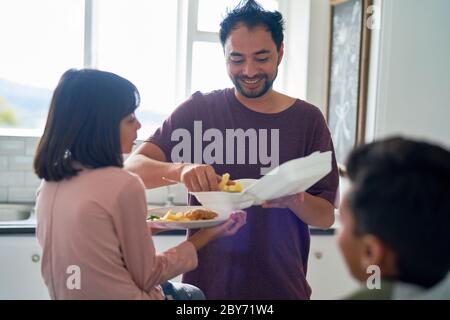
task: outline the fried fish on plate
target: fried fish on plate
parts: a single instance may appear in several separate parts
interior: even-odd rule
[[[215,218],[219,215],[218,214],[210,210],[206,209],[193,209],[184,213],[184,216],[189,219],[193,221],[196,220],[210,220]]]

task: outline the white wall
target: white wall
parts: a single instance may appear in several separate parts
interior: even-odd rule
[[[310,15],[308,59],[307,88],[306,95],[307,101],[318,107],[323,111],[324,111],[326,103],[327,87],[328,59],[329,41],[329,34],[330,24],[329,19],[330,11],[329,0],[310,0]]]
[[[434,141],[450,147],[450,127],[448,123],[450,118],[450,22],[448,18],[450,11],[450,0],[402,0],[388,1],[384,0],[382,10],[382,20],[380,40],[378,90],[376,106],[375,125],[374,136],[378,138],[394,134],[401,134]]]
[[[280,9],[285,20],[285,52],[283,62],[284,66],[283,71],[283,92],[293,97],[302,99],[306,99],[308,67],[308,52],[310,20],[310,0],[287,0],[280,2]]]
[[[34,174],[32,170],[33,157],[37,144],[38,138],[26,137],[14,137],[0,136],[0,202],[17,202],[23,203],[30,202],[34,202],[36,194],[36,190],[40,183],[40,180]]]
[[[371,55],[368,98],[367,141],[396,134],[429,140],[450,147],[450,69],[450,20],[447,16],[450,12],[450,0],[375,0],[381,11],[381,29],[373,31],[371,43]],[[328,64],[329,28],[329,0],[312,0],[311,5],[307,95],[307,100],[322,108],[326,101],[326,82]]]
[[[35,203],[36,191],[41,181],[34,173],[32,167],[33,159],[38,141],[38,137],[8,136],[4,136],[0,135],[0,203]],[[187,201],[187,191],[184,185],[179,184],[170,186],[146,190],[147,202],[152,205],[171,205],[171,203],[177,205],[185,205]],[[142,141],[141,141],[134,147],[137,148]]]

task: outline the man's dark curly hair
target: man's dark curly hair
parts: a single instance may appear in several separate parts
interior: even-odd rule
[[[283,18],[280,12],[276,11],[273,12],[264,10],[264,8],[254,0],[246,0],[240,2],[235,8],[228,12],[226,16],[220,25],[220,39],[223,47],[232,30],[236,28],[240,23],[246,26],[250,29],[263,24],[271,34],[278,51],[279,51],[284,39],[284,23]]]

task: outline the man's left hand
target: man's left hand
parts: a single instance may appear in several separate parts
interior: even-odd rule
[[[305,193],[301,192],[296,194],[279,198],[267,201],[265,201],[262,205],[263,208],[288,208],[290,209],[295,208],[299,205],[304,202],[305,198]]]

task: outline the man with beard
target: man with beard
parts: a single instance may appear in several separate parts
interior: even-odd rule
[[[283,33],[283,19],[281,13],[266,11],[254,1],[250,0],[240,4],[225,17],[221,24],[220,36],[225,56],[228,73],[235,87],[205,94],[197,92],[180,105],[164,123],[126,162],[126,168],[140,175],[148,189],[165,185],[169,179],[184,183],[189,191],[217,191],[221,173],[229,173],[233,179],[261,178],[261,167],[267,164],[262,162],[261,151],[276,153],[280,163],[306,156],[316,151],[334,151],[330,134],[320,110],[307,102],[293,98],[273,90],[272,86],[284,54]],[[309,299],[311,290],[306,280],[306,275],[310,242],[309,225],[325,229],[334,223],[334,210],[338,197],[338,172],[333,152],[332,172],[305,192],[267,202],[262,206],[254,206],[247,209],[247,223],[234,238],[220,240],[199,251],[199,267],[194,271],[184,275],[183,281],[197,286],[202,289],[208,299]],[[255,147],[249,138],[245,144],[231,148],[216,148],[214,161],[206,163],[202,157],[206,141],[191,141],[187,149],[193,150],[194,160],[203,159],[197,163],[178,163],[172,152],[179,138],[174,132],[181,128],[195,139],[211,141],[213,137],[201,137],[195,134],[194,126],[200,122],[204,130],[214,129],[217,134],[213,139],[224,141],[231,130],[239,129],[243,132],[271,132],[272,139],[265,139],[266,145],[260,140]],[[195,199],[189,198],[191,205],[198,204]],[[260,158],[254,154],[259,149]]]

